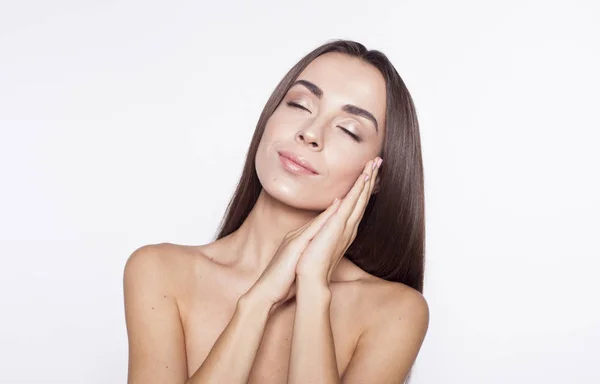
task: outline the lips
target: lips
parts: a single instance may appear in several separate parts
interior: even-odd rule
[[[315,174],[319,174],[318,173],[312,165],[304,158],[292,152],[288,151],[278,151],[279,155],[288,159],[299,166]]]

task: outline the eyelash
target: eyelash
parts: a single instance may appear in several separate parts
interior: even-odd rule
[[[357,142],[362,142],[361,138],[356,135],[342,126],[337,126],[350,136]],[[289,107],[301,109],[309,112],[312,113],[311,111],[304,107],[298,104],[291,101],[289,101],[286,103]]]

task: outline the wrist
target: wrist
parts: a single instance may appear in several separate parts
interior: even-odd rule
[[[236,310],[243,313],[252,313],[259,314],[264,313],[269,314],[274,305],[274,304],[263,295],[262,295],[257,291],[251,289],[238,298]]]
[[[325,301],[329,300],[331,297],[331,290],[328,283],[326,278],[317,276],[307,275],[298,275],[297,278],[297,297],[309,297],[314,300],[315,299],[321,299]]]
[[[302,274],[296,273],[296,281],[299,287],[303,286],[304,287],[312,287],[324,289],[329,289],[329,285],[327,277],[318,273],[300,273]]]

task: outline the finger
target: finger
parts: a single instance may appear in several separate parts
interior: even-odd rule
[[[294,240],[295,244],[299,247],[303,249],[305,248],[307,244],[311,241],[328,220],[338,209],[340,205],[341,200],[337,200],[330,205],[327,209],[318,216],[301,232],[297,236]]]
[[[374,188],[377,177],[379,173],[380,163],[381,165],[382,160],[379,156],[374,159],[374,168],[372,172],[371,178],[369,179],[370,185],[370,189],[369,194],[371,194]]]
[[[324,215],[328,215],[329,214],[328,210],[337,202],[334,200],[335,201],[330,204],[331,205],[318,215],[313,218],[300,227],[297,228],[291,231],[289,234],[293,236],[302,232],[309,226],[312,224],[322,216]]]
[[[356,228],[360,222],[363,216],[371,196],[375,183],[379,168],[377,164],[379,157],[374,158],[375,169],[372,172],[371,177],[362,192],[353,211],[348,220],[347,231],[347,235]]]
[[[372,169],[371,176],[367,182],[360,195],[357,200],[356,204],[350,216],[346,225],[347,230],[346,231],[347,234],[355,228],[357,222],[359,222],[363,215],[373,188],[375,178],[377,175],[377,168]],[[378,158],[377,156],[372,162],[376,167]]]
[[[338,246],[340,237],[342,236],[345,228],[345,221],[335,220],[335,216],[327,221],[311,240],[304,250],[304,252],[309,252],[316,250],[323,262],[326,262],[325,255],[330,255],[334,248]]]
[[[352,230],[355,226],[358,221],[359,221],[363,214],[370,196],[371,184],[367,183],[361,192],[356,204],[347,221],[347,225],[346,226],[347,230]]]
[[[360,196],[363,191],[365,186],[369,184],[365,180],[365,176],[368,175],[370,179],[372,168],[373,160],[369,160],[365,166],[362,173],[358,177],[352,189],[347,193],[342,202],[338,211],[339,213],[338,217],[342,220],[347,221],[353,211],[356,204]]]

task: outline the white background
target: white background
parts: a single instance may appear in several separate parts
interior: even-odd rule
[[[12,1],[3,0],[0,13],[0,383],[125,383],[127,371],[127,346],[122,293],[122,271],[127,257],[140,245],[163,242],[198,244],[210,242],[240,175],[245,154],[261,109],[278,81],[305,53],[333,38],[350,38],[388,54],[414,96],[420,120],[426,179],[427,261],[425,294],[431,310],[430,328],[414,369],[413,383],[600,383],[599,245],[599,174],[600,4],[594,1],[428,1],[302,2]]]

